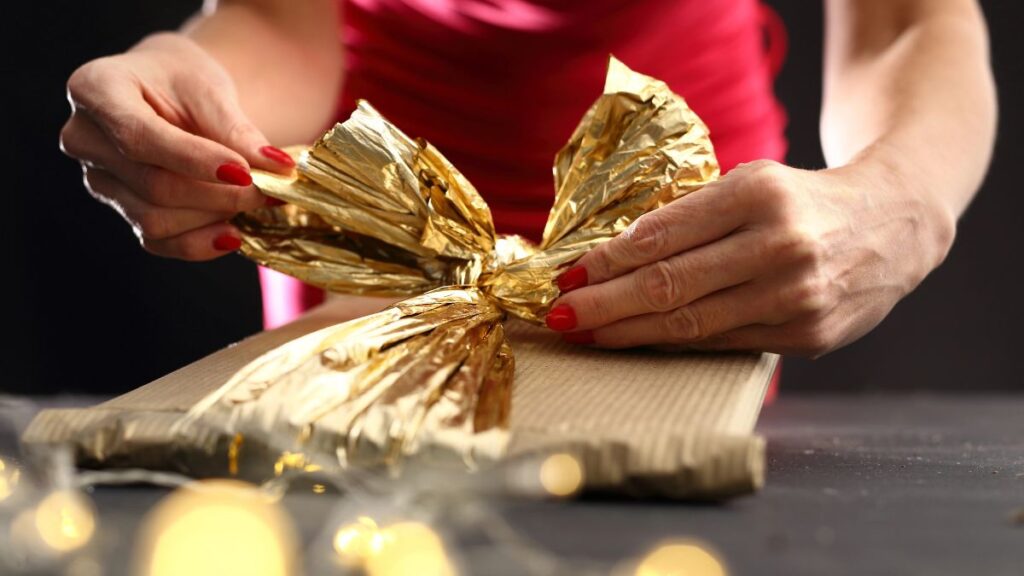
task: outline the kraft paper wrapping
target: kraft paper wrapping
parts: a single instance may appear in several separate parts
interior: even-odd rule
[[[299,170],[289,177],[256,172],[253,179],[263,192],[288,203],[236,217],[246,257],[329,290],[352,294],[413,296],[378,313],[336,325],[312,319],[250,340],[92,410],[43,412],[25,435],[27,444],[72,443],[83,465],[171,468],[196,476],[229,474],[262,481],[285,467],[338,471],[351,467],[400,469],[407,460],[473,469],[525,455],[567,450],[583,462],[587,488],[686,497],[723,497],[752,490],[762,482],[763,443],[751,433],[776,358],[771,355],[673,355],[650,352],[606,352],[567,346],[553,335],[523,322],[539,323],[558,294],[554,278],[590,248],[619,234],[641,215],[700,188],[719,175],[706,125],[663,82],[634,72],[612,58],[605,89],[554,161],[555,198],[541,244],[495,233],[488,207],[470,183],[430,143],[408,137],[366,103],[309,149],[296,150]]]
[[[579,458],[584,468],[585,489],[637,495],[690,499],[720,499],[747,493],[762,486],[764,474],[764,440],[752,432],[777,358],[775,354],[673,354],[642,350],[606,351],[567,345],[555,335],[520,321],[507,322],[509,338],[517,358],[505,458],[541,452],[570,452]],[[91,408],[41,411],[21,438],[29,449],[58,444],[71,445],[82,467],[138,467],[176,471],[195,476],[229,476],[230,437],[199,451],[187,448],[202,445],[209,430],[179,428],[184,415],[256,357],[302,335],[335,323],[331,317],[313,317],[249,338],[124,395]],[[235,474],[257,480],[273,475],[265,459],[261,469],[245,469],[249,460],[242,458],[242,469]],[[170,437],[181,439],[174,450],[168,450]]]

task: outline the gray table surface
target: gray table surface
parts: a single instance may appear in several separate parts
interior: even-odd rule
[[[768,438],[767,486],[757,494],[716,505],[586,498],[569,503],[498,498],[489,508],[517,532],[569,566],[590,566],[597,574],[667,538],[694,538],[710,544],[724,559],[732,574],[837,574],[1024,575],[1024,395],[898,396],[784,396],[763,411],[758,430]],[[157,487],[97,488],[93,495],[109,543],[106,562],[118,574],[141,514],[168,492]],[[288,505],[305,539],[313,540],[327,513],[316,498],[289,499]],[[0,452],[11,451],[16,433],[32,410],[10,401],[0,403]],[[466,563],[467,572],[484,574],[515,573],[502,567],[500,557]],[[63,400],[77,405],[81,399]]]

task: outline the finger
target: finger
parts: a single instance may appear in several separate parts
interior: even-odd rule
[[[684,348],[688,350],[715,351],[766,351],[789,354],[792,350],[785,343],[785,334],[783,328],[779,326],[755,325],[748,325],[713,336],[704,340],[688,343]]]
[[[266,205],[268,200],[255,186],[236,186],[204,182],[188,178],[162,168],[133,162],[121,155],[109,138],[92,119],[86,115],[78,113],[67,123],[61,134],[61,146],[66,154],[84,161],[90,166],[104,169],[131,188],[137,195],[150,204],[170,208],[188,208],[202,211],[236,213],[255,209]]]
[[[769,352],[789,356],[814,358],[823,354],[824,350],[817,348],[812,348],[798,338],[794,337],[788,326],[749,325],[714,336],[705,340],[691,343],[685,346],[685,350],[710,351],[730,351]]]
[[[87,112],[104,131],[121,154],[133,162],[158,166],[196,180],[246,186],[251,184],[248,162],[242,155],[219,143],[187,132],[158,115],[144,98],[138,85],[119,76],[107,76],[105,84],[101,87],[69,83],[69,91],[77,112]],[[85,82],[97,82],[93,79]]]
[[[192,261],[204,261],[213,259],[235,251],[241,246],[240,232],[233,226],[225,222],[219,222],[169,238],[157,239],[141,238],[142,245],[147,251],[153,254],[166,257]]]
[[[690,304],[668,312],[655,313],[627,318],[592,331],[591,335],[595,345],[607,348],[623,348],[661,344],[692,344],[748,325],[761,324],[774,325],[785,321],[786,315],[779,312],[774,304],[777,300],[771,292],[757,283],[748,283],[709,295]]]
[[[581,258],[576,265],[586,269],[588,284],[601,283],[648,264],[662,260],[672,255],[722,238],[745,223],[747,212],[736,194],[720,183],[714,183],[640,217],[620,235],[596,247]]]
[[[556,301],[552,311],[566,305],[574,312],[578,329],[593,329],[625,318],[658,312],[666,312],[689,304],[712,293],[752,280],[768,270],[771,264],[763,255],[764,243],[757,233],[749,231],[740,231],[725,238],[648,265],[605,282],[580,288],[564,295]]]
[[[174,237],[189,231],[227,220],[232,214],[185,209],[166,208],[153,205],[140,198],[128,187],[109,172],[96,168],[85,168],[85,185],[93,196],[112,207],[130,223],[138,236],[147,239],[160,239]]]
[[[201,134],[225,145],[243,155],[254,168],[288,174],[295,166],[295,160],[285,152],[270,145],[266,137],[249,119],[242,109],[233,94],[225,96],[222,87],[199,83],[183,87],[183,93],[186,97],[186,104]]]

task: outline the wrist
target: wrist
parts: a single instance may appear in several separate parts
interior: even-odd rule
[[[900,152],[880,143],[871,147],[848,164],[836,171],[842,173],[850,180],[850,184],[867,195],[872,206],[881,213],[883,218],[895,218],[906,225],[904,232],[909,244],[902,247],[908,258],[912,258],[915,262],[907,262],[907,269],[921,280],[944,261],[955,240],[957,221],[956,211],[942,197],[941,192],[920,169],[903,160]]]

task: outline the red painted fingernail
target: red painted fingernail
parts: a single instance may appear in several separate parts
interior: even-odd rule
[[[267,196],[265,199],[265,205],[269,207],[273,207],[280,206],[286,204],[286,202],[282,200],[273,197]]]
[[[240,247],[242,242],[240,238],[229,234],[223,234],[216,237],[213,243],[214,248],[220,251],[230,252],[238,250]]]
[[[236,163],[230,162],[221,165],[216,172],[216,176],[220,181],[239,186],[248,186],[252,184],[252,178],[248,170],[243,165]]]
[[[269,146],[260,147],[259,151],[263,156],[275,162],[284,166],[291,167],[295,167],[295,161],[284,151],[273,146]]]
[[[565,293],[588,285],[588,274],[586,269],[582,266],[573,266],[557,277],[556,282],[561,292]]]
[[[592,330],[582,330],[584,331],[562,333],[563,340],[571,344],[584,345],[590,345],[595,343],[594,335]]]
[[[546,325],[553,330],[560,331],[566,331],[574,329],[577,325],[577,319],[574,311],[568,304],[561,304],[551,309],[545,318]]]

